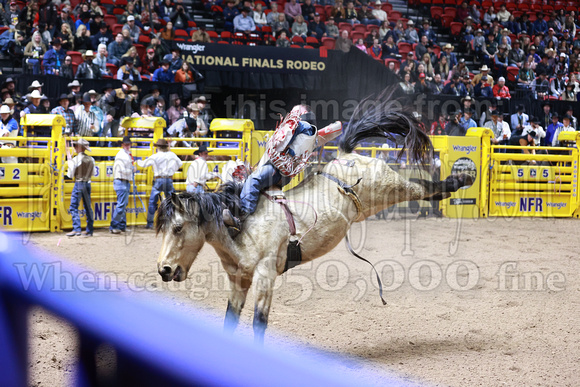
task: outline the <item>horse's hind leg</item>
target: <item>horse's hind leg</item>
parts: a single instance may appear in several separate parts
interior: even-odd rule
[[[276,263],[276,256],[261,259],[255,270],[253,282],[255,283],[255,295],[256,299],[255,304],[253,324],[254,336],[254,342],[259,345],[263,345],[264,337],[268,322],[268,318],[273,294],[274,283],[277,276]]]
[[[251,285],[251,281],[237,276],[229,275],[231,290],[229,297],[224,323],[224,331],[227,333],[232,333],[238,325],[241,312],[244,306],[249,288]]]
[[[421,185],[424,189],[423,195],[420,199],[442,200],[449,197],[451,192],[455,192],[462,187],[472,185],[473,183],[473,178],[467,174],[462,174],[458,175],[451,175],[442,181],[434,181],[419,179],[410,179],[410,182]]]

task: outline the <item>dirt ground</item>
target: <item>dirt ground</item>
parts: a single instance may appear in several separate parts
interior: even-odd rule
[[[294,269],[278,278],[267,334],[358,359],[361,373],[372,372],[360,381],[381,385],[381,375],[394,374],[402,381],[439,386],[580,386],[580,337],[578,329],[580,318],[579,221],[570,219],[497,219],[459,220],[428,218],[407,219],[396,216],[386,220],[369,220],[352,228],[353,244],[362,246],[359,253],[377,265],[384,283],[387,306],[381,304],[370,267],[348,254],[343,242],[326,256]],[[193,305],[211,315],[211,321],[221,325],[228,294],[223,270],[211,246],[206,245],[191,270],[188,280],[182,283],[163,283],[156,272],[156,261],[162,240],[149,231],[139,228],[133,237],[111,235],[105,230],[97,230],[93,239],[67,238],[62,234],[33,234],[32,241],[35,245],[95,271],[113,271],[135,288],[134,298],[146,297],[147,292],[161,294],[172,306]],[[74,330],[40,309],[31,313],[31,385],[53,386],[70,384],[76,343]],[[237,334],[250,336],[253,298],[250,293]]]

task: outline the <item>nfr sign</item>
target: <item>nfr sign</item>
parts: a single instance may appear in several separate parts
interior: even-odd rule
[[[529,197],[527,198],[524,197],[520,198],[520,209],[519,207],[520,212],[533,212],[531,211],[539,212],[543,212],[543,199],[541,198],[537,198]]]
[[[0,206],[0,214],[1,222],[3,226],[11,226],[13,225],[13,221],[12,216],[13,211],[11,206]]]

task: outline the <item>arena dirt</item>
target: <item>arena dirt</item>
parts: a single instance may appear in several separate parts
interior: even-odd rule
[[[385,291],[386,307],[381,304],[369,266],[349,255],[342,243],[326,256],[278,277],[268,334],[294,340],[360,360],[362,369],[377,373],[364,381],[381,385],[381,373],[397,374],[400,380],[438,386],[580,386],[580,337],[577,324],[580,319],[579,239],[580,221],[570,219],[485,219],[481,220],[409,219],[396,217],[388,220],[367,220],[362,255],[383,267],[382,274],[386,287],[397,289]],[[208,313],[216,324],[221,324],[227,300],[223,271],[211,246],[204,247],[186,282],[165,284],[156,273],[155,265],[161,242],[151,231],[138,228],[132,239],[97,230],[93,239],[67,238],[62,234],[34,234],[31,241],[38,247],[96,271],[113,271],[137,288],[149,292],[133,292],[131,297],[142,298],[150,292],[166,297],[168,305],[193,305]],[[41,310],[36,309],[30,314],[31,332],[30,352],[31,386],[71,385],[77,336],[73,329]],[[253,299],[250,294],[238,334],[250,336]],[[364,230],[357,224],[352,230],[355,245]],[[131,273],[146,273],[146,280],[133,281]]]

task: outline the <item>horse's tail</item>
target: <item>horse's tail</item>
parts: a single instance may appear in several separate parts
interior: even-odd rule
[[[419,121],[413,116],[412,110],[405,108],[401,108],[401,103],[396,99],[392,99],[395,88],[388,88],[376,98],[369,97],[361,101],[357,106],[339,142],[339,148],[342,152],[351,153],[362,140],[370,138],[383,138],[391,140],[403,146],[398,156],[398,160],[402,157],[405,151],[409,151],[408,160],[425,166],[430,165],[433,153],[433,146],[427,134],[421,130]],[[395,135],[403,136],[404,141],[398,140]]]

